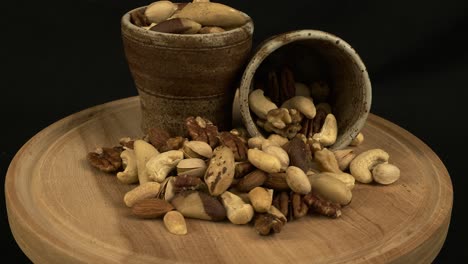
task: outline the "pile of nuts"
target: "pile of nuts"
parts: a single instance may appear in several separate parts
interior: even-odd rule
[[[235,9],[220,3],[215,3],[208,0],[194,0],[190,3],[172,3],[171,1],[161,0],[152,3],[145,8],[130,13],[131,21],[134,24],[145,29],[158,32],[180,34],[201,34],[218,33],[235,28],[239,27],[247,23],[249,19],[246,15]]]
[[[144,137],[139,139],[122,138],[118,147],[102,148],[87,154],[87,159],[92,166],[102,171],[114,174],[120,182],[127,184],[140,184],[124,195],[123,200],[135,216],[141,218],[163,218],[164,224],[168,231],[174,234],[183,235],[187,233],[187,226],[185,218],[191,218],[215,221],[222,221],[227,218],[231,223],[240,225],[252,224],[259,235],[267,235],[280,232],[287,222],[309,215],[322,215],[333,218],[341,216],[341,208],[351,202],[355,180],[365,184],[374,181],[383,184],[389,184],[397,180],[400,175],[399,169],[393,165],[388,164],[389,155],[381,149],[367,150],[357,155],[352,148],[332,151],[325,147],[333,143],[336,133],[328,133],[324,136],[310,138],[302,133],[280,135],[273,133],[266,138],[260,137],[249,137],[245,128],[237,128],[230,131],[221,131],[209,120],[198,116],[187,118],[185,124],[189,137],[170,135],[165,131],[158,128],[151,128]],[[310,116],[310,98],[296,99],[292,96],[289,103],[283,104],[288,113],[313,119],[314,115]],[[263,105],[272,105],[271,101],[255,90],[251,97],[257,97]],[[259,101],[252,101],[252,106],[266,117],[271,116],[272,108],[268,111],[254,104]],[[271,122],[274,128],[278,128],[277,123],[283,122],[287,126],[292,123],[286,118],[278,118]],[[361,133],[352,144],[356,145],[362,143],[363,138]],[[324,135],[323,130],[328,128],[325,121],[318,133]],[[309,105],[303,106],[305,99]]]

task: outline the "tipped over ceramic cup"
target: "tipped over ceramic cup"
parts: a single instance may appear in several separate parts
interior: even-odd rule
[[[249,107],[249,95],[254,89],[258,89],[254,83],[259,75],[282,65],[288,65],[294,73],[296,80],[305,83],[311,83],[325,80],[330,88],[330,93],[328,97],[328,103],[331,107],[331,111],[336,118],[338,130],[336,141],[329,147],[336,150],[348,146],[351,141],[362,129],[367,119],[371,104],[371,83],[365,65],[357,53],[348,43],[336,36],[322,31],[314,30],[299,30],[284,33],[270,38],[261,43],[250,60],[244,72],[239,90],[239,102],[242,121],[251,136],[260,136],[267,137],[268,133],[258,126],[257,117]]]
[[[158,127],[166,130],[173,135],[186,135],[185,120],[188,116],[201,116],[211,121],[218,126],[220,130],[230,129],[232,118],[232,103],[237,85],[246,63],[249,57],[252,45],[253,22],[246,14],[242,13],[247,19],[247,23],[241,26],[227,30],[223,32],[203,34],[177,34],[157,32],[137,26],[131,21],[131,13],[137,11],[143,11],[145,7],[140,7],[125,14],[121,20],[121,33],[128,65],[139,95],[142,114],[141,126],[144,133],[151,127]]]

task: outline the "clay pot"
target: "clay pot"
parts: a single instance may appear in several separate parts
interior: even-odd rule
[[[231,127],[233,97],[241,75],[250,54],[252,44],[253,24],[250,19],[248,23],[240,27],[220,33],[204,34],[172,34],[150,31],[136,26],[130,22],[130,14],[134,9],[123,16],[121,22],[121,33],[128,65],[140,98],[142,114],[142,121],[141,125],[144,133],[151,127],[158,127],[166,130],[173,135],[186,135],[184,123],[187,116],[201,116],[210,120],[218,126],[221,131]]]
[[[251,136],[267,136],[255,123],[255,114],[251,113],[248,104],[248,95],[254,88],[254,80],[257,72],[266,72],[270,69],[285,64],[292,68],[296,79],[307,84],[319,80],[325,80],[331,88],[330,100],[328,100],[336,117],[338,126],[338,136],[335,144],[330,147],[334,149],[339,149],[347,146],[350,142],[359,132],[365,124],[371,105],[371,84],[364,64],[357,53],[348,43],[336,36],[325,32],[314,30],[298,30],[274,36],[264,41],[257,49],[246,68],[243,75],[239,91],[239,102],[242,121]]]

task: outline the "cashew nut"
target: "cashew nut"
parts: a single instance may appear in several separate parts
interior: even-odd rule
[[[290,99],[286,101],[282,104],[281,108],[295,109],[306,116],[307,118],[311,119],[315,117],[316,113],[316,109],[314,104],[312,100],[312,98],[303,96],[295,96]]]
[[[344,149],[340,150],[337,150],[333,151],[334,154],[338,163],[339,169],[343,171],[347,170],[349,167],[349,165],[356,155],[352,149]]]
[[[372,149],[361,153],[353,159],[350,164],[350,171],[353,177],[358,181],[362,183],[369,183],[373,180],[371,171],[377,164],[387,162],[389,158],[389,154],[381,149]]]
[[[351,146],[357,146],[363,143],[364,139],[364,134],[363,136],[362,132],[359,132],[357,136],[354,138],[353,139],[350,143]]]
[[[248,158],[249,162],[257,168],[264,171],[268,173],[273,173],[280,172],[281,168],[281,162],[276,156],[269,154],[257,149],[249,149],[248,152]]]
[[[318,142],[323,146],[329,146],[335,143],[335,142],[337,138],[337,131],[338,133],[337,123],[336,119],[334,115],[330,113],[326,117],[323,125],[319,133],[314,134],[312,138],[317,142]]]
[[[386,185],[391,184],[397,181],[400,177],[400,171],[398,167],[392,164],[387,163],[384,163],[376,165],[372,171],[372,176],[373,178],[377,183]]]
[[[267,114],[270,110],[278,108],[273,102],[266,97],[264,95],[264,91],[260,89],[256,89],[249,94],[249,105],[251,110],[261,119],[266,119],[267,115]]]
[[[306,194],[310,192],[312,187],[307,175],[306,175],[304,171],[298,167],[293,166],[289,166],[286,171],[286,181],[288,185],[291,189],[293,191],[300,194]]]
[[[134,141],[134,149],[135,155],[137,162],[137,167],[139,182],[141,184],[145,183],[149,181],[149,176],[147,172],[146,163],[153,157],[158,155],[159,153],[155,147],[143,140],[138,139]]]
[[[176,150],[172,150],[170,151],[164,152],[152,158],[147,162],[146,166],[149,178],[157,182],[162,182],[166,178],[170,171],[172,171],[176,166],[183,158],[184,155],[182,151]]]
[[[263,151],[268,154],[270,154],[277,157],[279,160],[281,164],[281,171],[285,171],[286,169],[289,165],[290,160],[289,159],[288,153],[282,148],[278,146],[270,145],[262,149],[262,151]]]
[[[129,184],[137,183],[138,182],[138,178],[137,161],[135,155],[134,150],[130,149],[126,149],[119,155],[122,159],[122,163],[124,168],[124,172],[119,172],[117,173],[117,177],[122,183]]]
[[[224,206],[226,210],[227,218],[234,224],[246,224],[252,220],[254,214],[254,210],[252,205],[244,202],[241,197],[240,197],[235,194],[228,191],[225,191],[220,197]]]

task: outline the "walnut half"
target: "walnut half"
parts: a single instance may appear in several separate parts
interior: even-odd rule
[[[232,151],[234,155],[235,160],[238,161],[246,161],[247,159],[247,148],[248,150],[246,143],[239,137],[229,132],[221,132],[219,135],[219,140],[221,144],[226,146],[230,148]]]
[[[218,133],[219,135],[218,128],[212,122],[199,116],[195,117],[192,116],[187,118],[185,122],[188,133],[192,140],[199,141],[203,141],[209,144],[214,149],[218,144]]]
[[[121,152],[125,149],[121,146],[111,148],[105,147],[96,149],[95,152],[91,152],[87,154],[87,159],[90,164],[101,171],[110,173],[118,171],[122,166],[122,160],[120,156]]]

